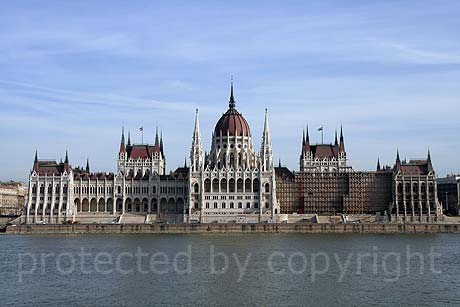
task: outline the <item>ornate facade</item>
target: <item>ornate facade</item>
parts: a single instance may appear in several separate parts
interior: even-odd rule
[[[304,132],[302,142],[302,149],[300,159],[300,172],[331,172],[331,173],[351,171],[351,167],[347,166],[347,158],[342,127],[340,133],[340,144],[337,138],[337,131],[335,134],[335,140],[334,144],[322,144],[310,145],[308,125],[305,137],[305,130]]]
[[[64,162],[39,160],[36,152],[33,168],[29,178],[29,199],[24,213],[26,222],[60,223],[67,221],[92,222],[148,222],[165,220],[175,222],[181,222],[188,198],[188,167],[185,165],[166,175],[164,170],[166,165],[163,147],[163,140],[158,138],[157,131],[154,145],[142,144],[132,144],[129,135],[127,145],[122,131],[118,161],[118,168],[116,173],[91,172],[88,160],[85,168],[71,168],[67,152]]]
[[[232,83],[228,110],[222,116],[217,123],[213,133],[210,154],[204,154],[199,124],[197,110],[190,154],[191,163],[189,179],[189,205],[185,220],[192,222],[264,221],[276,218],[279,211],[276,195],[276,189],[272,147],[270,135],[267,109],[265,113],[265,120],[261,148],[258,155],[255,150],[249,125],[241,113],[237,112],[234,96]]]
[[[190,153],[190,168],[186,164],[167,174],[163,138],[156,131],[154,144],[133,144],[129,134],[126,142],[123,128],[115,173],[91,172],[88,160],[86,167],[72,167],[67,153],[63,162],[39,160],[36,152],[33,167],[30,173],[28,199],[23,215],[27,223],[95,222],[144,223],[163,221],[198,223],[221,222],[271,222],[280,221],[280,214],[374,214],[378,212],[397,222],[413,222],[436,221],[442,216],[442,210],[437,198],[436,177],[429,154],[426,160],[401,161],[398,154],[394,167],[381,167],[378,161],[376,171],[355,171],[348,164],[342,127],[338,139],[336,131],[334,144],[310,144],[308,127],[303,136],[299,172],[292,172],[280,164],[276,169],[273,164],[273,152],[267,110],[266,110],[260,151],[255,150],[249,124],[236,107],[232,82],[228,110],[221,116],[214,128],[209,153],[203,147],[197,109]]]

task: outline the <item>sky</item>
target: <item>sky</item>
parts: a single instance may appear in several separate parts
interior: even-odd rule
[[[214,126],[228,106],[230,80],[233,75],[237,108],[249,122],[255,147],[260,148],[264,117],[264,108],[268,108],[275,160],[294,170],[298,170],[302,131],[308,124],[312,143],[321,142],[320,126],[324,126],[324,142],[333,142],[335,129],[343,128],[349,164],[356,170],[373,170],[379,157],[382,164],[394,164],[397,148],[402,158],[425,158],[429,148],[438,176],[460,172],[460,116],[460,1],[129,1],[20,1],[0,1],[0,180],[27,180],[36,149],[40,159],[62,159],[67,149],[72,166],[84,165],[88,157],[93,171],[115,172],[122,124],[137,144],[141,142],[140,126],[144,127],[144,141],[152,144],[157,125],[163,134],[168,171],[183,164],[190,151],[195,109],[199,108],[200,122],[204,148],[209,150]]]

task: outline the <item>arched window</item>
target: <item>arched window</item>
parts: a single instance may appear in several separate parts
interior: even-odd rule
[[[219,192],[219,183],[218,179],[213,179],[212,186],[212,192],[215,193]]]
[[[235,192],[235,181],[233,178],[229,180],[229,192]]]
[[[209,193],[210,191],[211,193],[211,183],[210,179],[206,179],[204,183],[204,191]]]
[[[220,188],[221,192],[225,193],[226,191],[227,193],[227,181],[226,179],[222,179],[220,182]]]
[[[266,183],[265,186],[265,193],[269,193],[270,191],[270,187],[269,183]]]
[[[254,179],[253,182],[253,192],[255,193],[260,191],[260,181],[258,179]]]
[[[243,181],[241,178],[237,180],[237,192],[243,192]]]
[[[200,184],[196,183],[194,185],[194,193],[199,193],[199,185]]]

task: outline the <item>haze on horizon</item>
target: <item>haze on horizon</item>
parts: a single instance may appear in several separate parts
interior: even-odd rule
[[[72,166],[84,165],[88,156],[93,171],[115,171],[122,123],[135,143],[141,142],[139,127],[144,126],[144,140],[152,144],[156,125],[162,130],[168,171],[183,164],[190,151],[195,108],[199,108],[204,148],[209,149],[214,125],[228,106],[230,76],[234,76],[237,108],[249,122],[256,149],[260,146],[265,108],[269,109],[270,123],[275,159],[294,170],[298,170],[302,131],[308,123],[312,142],[320,142],[321,136],[317,129],[324,125],[324,142],[333,142],[334,132],[342,123],[349,163],[355,170],[373,170],[379,157],[382,164],[393,164],[397,147],[402,158],[425,158],[429,147],[438,176],[460,172],[459,158],[460,56],[460,1],[377,1],[363,1],[252,1],[213,2],[163,1],[111,1],[109,6],[104,1],[0,1],[0,172],[0,180],[27,180],[36,148],[40,159],[63,159],[67,148]]]

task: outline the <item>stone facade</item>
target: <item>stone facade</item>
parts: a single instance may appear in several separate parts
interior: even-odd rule
[[[261,148],[258,155],[254,148],[251,132],[248,124],[242,115],[236,109],[232,84],[228,111],[219,120],[214,130],[210,154],[205,154],[203,149],[197,111],[190,155],[191,163],[189,182],[189,206],[184,220],[190,222],[216,222],[242,221],[251,222],[275,219],[279,211],[276,195],[276,189],[272,147],[268,121],[268,114],[266,110]]]
[[[13,216],[20,215],[23,207],[25,206],[27,197],[27,189],[22,182],[0,182],[0,216]]]

